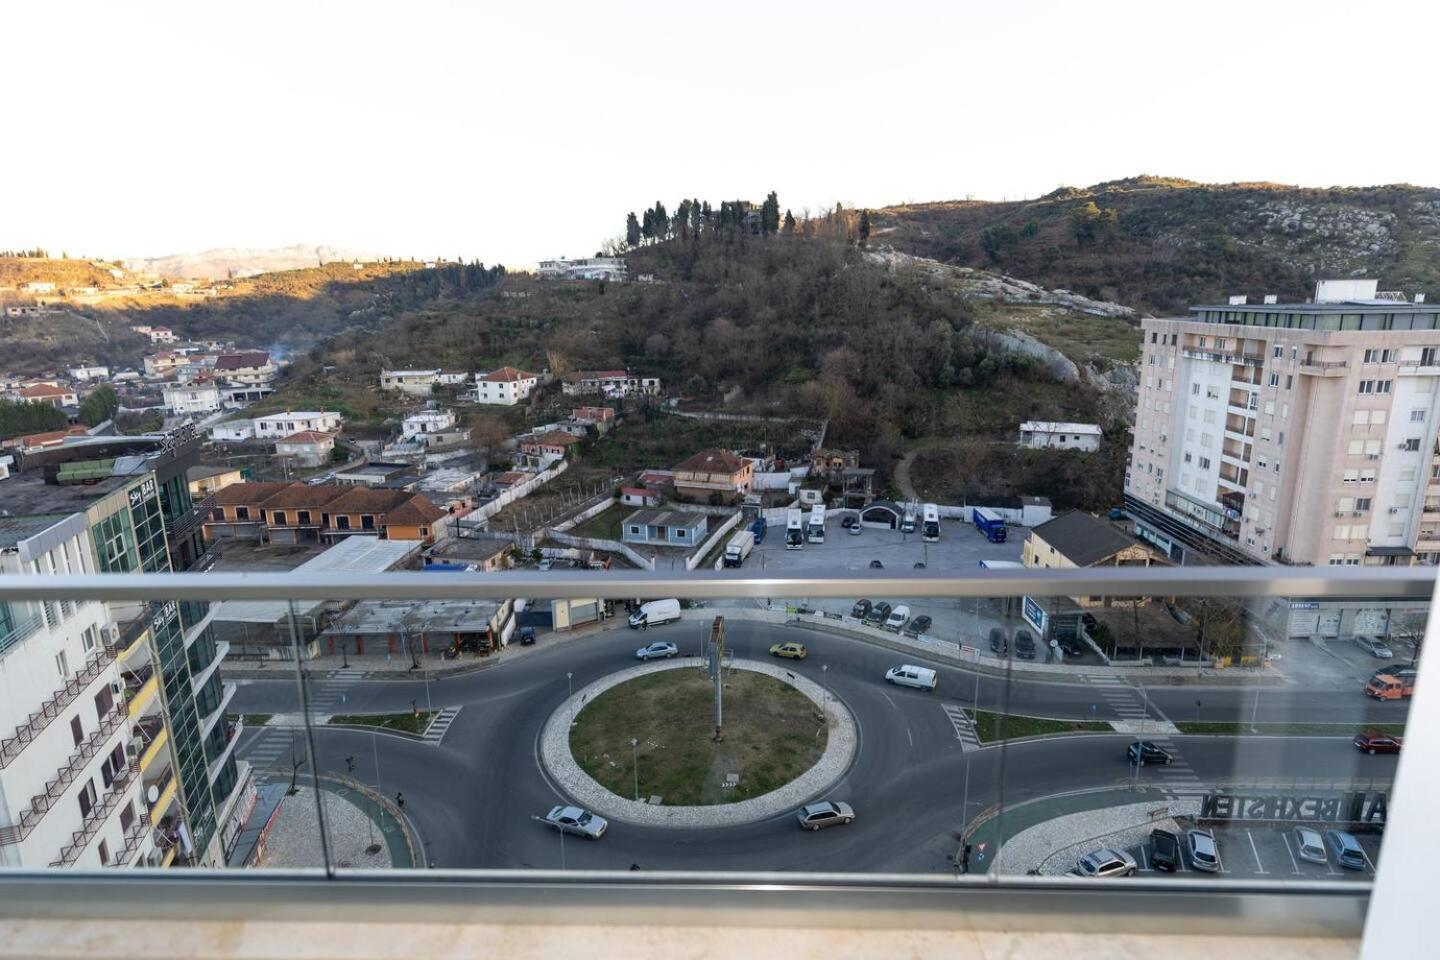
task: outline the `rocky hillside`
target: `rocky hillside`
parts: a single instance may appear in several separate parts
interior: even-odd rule
[[[220,248],[156,257],[126,259],[125,266],[129,270],[171,278],[216,279],[252,276],[263,273],[298,270],[341,261],[378,261],[380,256],[324,246],[292,245],[287,247],[267,249],[235,248]]]
[[[872,240],[906,252],[962,266],[985,267],[1098,300],[1115,301],[1152,313],[1174,313],[1198,302],[1213,302],[1232,294],[1273,295],[1300,301],[1311,295],[1316,278],[1360,276],[1380,278],[1383,288],[1440,295],[1440,190],[1406,185],[1317,189],[1267,183],[1203,184],[1182,180],[1143,176],[1080,188],[1061,188],[1036,200],[1008,202],[958,201],[888,207],[872,213]]]

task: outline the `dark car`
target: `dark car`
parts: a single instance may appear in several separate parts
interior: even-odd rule
[[[1156,829],[1150,833],[1151,845],[1151,853],[1150,858],[1152,866],[1157,870],[1175,872],[1178,868],[1182,854],[1180,840],[1176,834],[1169,831]]]
[[[1098,628],[1098,620],[1091,614],[1087,612],[1081,614],[1081,621],[1087,632],[1093,635]]]
[[[892,608],[890,603],[883,601],[877,601],[872,606],[870,612],[865,619],[867,622],[880,623],[884,623],[890,615]]]
[[[884,567],[883,563],[878,559],[872,559],[869,564],[869,569],[883,569]]]
[[[845,529],[855,526],[857,522],[857,518],[852,515],[847,515],[841,518],[841,527]]]
[[[989,644],[991,651],[1004,656],[1007,652],[1007,642],[1004,633],[1001,628],[996,627],[989,630]]]
[[[1156,763],[1166,765],[1171,764],[1171,755],[1152,741],[1142,741],[1132,742],[1127,750],[1127,756],[1130,762],[1142,766]]]
[[[520,628],[519,637],[521,645],[531,645],[535,643],[536,639],[536,635],[535,628],[531,626],[525,626]]]
[[[916,561],[913,565],[913,569],[926,569],[927,565],[924,561]]]
[[[861,599],[856,602],[852,608],[851,617],[859,619],[868,619],[872,606],[871,602],[867,599]]]
[[[1059,645],[1061,649],[1066,657],[1077,658],[1082,656],[1085,651],[1084,645],[1078,640],[1074,638],[1067,638],[1059,640]]]
[[[1412,665],[1381,668],[1375,671],[1371,676],[1372,681],[1386,675],[1398,679],[1403,680],[1407,679],[1412,680],[1416,678],[1418,671],[1417,667]]]
[[[917,637],[927,632],[932,624],[932,618],[928,616],[922,615],[914,618],[906,625],[903,632],[907,635]]]
[[[1365,732],[1355,736],[1353,740],[1354,745],[1361,751],[1371,755],[1379,753],[1399,753],[1403,742],[1402,738],[1374,732]]]
[[[1033,660],[1036,656],[1036,647],[1035,640],[1028,631],[1019,628],[1015,634],[1015,648],[1016,656],[1022,659]]]

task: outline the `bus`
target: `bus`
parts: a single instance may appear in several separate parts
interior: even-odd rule
[[[923,540],[927,542],[934,542],[940,540],[940,520],[937,504],[928,503],[923,506]]]
[[[787,550],[803,548],[804,539],[802,521],[802,511],[797,508],[787,509],[786,533],[785,546]]]
[[[812,508],[809,520],[806,526],[806,538],[809,543],[818,544],[825,542],[825,532],[826,510],[823,504],[815,504]]]

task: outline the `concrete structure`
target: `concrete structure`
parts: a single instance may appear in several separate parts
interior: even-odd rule
[[[337,484],[376,487],[390,483],[405,475],[413,468],[411,464],[402,462],[373,461],[358,466],[334,471],[329,475],[332,482]]]
[[[402,491],[333,484],[240,483],[219,489],[203,522],[205,539],[266,539],[275,543],[335,542],[353,536],[429,541],[435,539],[435,525],[445,514],[422,495]]]
[[[1070,511],[1032,529],[1024,544],[1022,558],[1025,567],[1068,569],[1102,566],[1148,566],[1166,562],[1154,549],[1125,535],[1109,523],[1081,511]],[[1082,606],[1095,605],[1109,606],[1115,597],[1075,597],[1075,601]],[[1141,602],[1148,602],[1150,598],[1145,596]]]
[[[486,655],[504,645],[514,630],[514,601],[472,600],[426,601],[398,600],[360,601],[335,619],[319,637],[324,654],[335,655],[343,651],[353,656],[376,655],[409,656],[417,662],[420,655],[448,650],[458,652],[466,651]]]
[[[220,388],[215,383],[191,382],[182,384],[166,385],[163,390],[165,405],[174,416],[197,416],[219,411],[222,407]]]
[[[1440,381],[1440,306],[1390,300],[1366,299],[1308,304],[1236,304],[1193,307],[1191,318],[1144,319],[1140,390],[1130,468],[1126,477],[1126,504],[1140,534],[1177,559],[1196,547],[1229,562],[1352,565],[1390,565],[1440,561],[1440,455],[1436,447],[1437,385]]]
[[[29,451],[60,446],[69,438],[89,435],[87,429],[79,425],[73,425],[62,430],[49,431],[9,438],[0,443],[0,449],[20,451]]]
[[[661,495],[656,491],[648,487],[622,486],[620,499],[622,504],[638,507],[651,507],[658,506],[661,502]]]
[[[17,392],[16,399],[22,402],[41,403],[59,408],[79,406],[79,395],[74,389],[50,382],[29,384]]]
[[[553,430],[541,434],[522,437],[518,443],[518,449],[536,460],[542,468],[557,459],[564,458],[570,446],[579,442],[579,438],[565,431]]]
[[[184,353],[165,351],[156,354],[146,355],[142,361],[146,377],[156,378],[165,377],[187,363],[188,359]]]
[[[221,354],[217,356],[213,368],[218,377],[231,384],[255,386],[268,385],[274,381],[276,374],[276,368],[268,353],[261,350],[241,353]]]
[[[301,431],[275,441],[275,453],[278,457],[287,458],[296,465],[304,467],[313,467],[320,466],[328,462],[335,447],[335,434],[318,431]]]
[[[404,439],[411,440],[435,433],[441,433],[455,426],[456,420],[453,411],[440,409],[418,411],[403,418],[401,433]]]
[[[571,409],[571,420],[579,424],[605,427],[614,423],[614,408],[604,407],[584,406]]]
[[[381,370],[381,390],[398,392],[414,396],[430,396],[442,370],[436,369]]]
[[[703,542],[708,526],[708,517],[702,513],[672,510],[638,510],[626,517],[622,525],[622,541],[626,543],[693,548]]]
[[[72,379],[79,380],[108,379],[110,372],[108,366],[98,365],[84,365],[70,368],[67,372]]]
[[[626,262],[623,257],[592,257],[572,260],[561,258],[539,262],[538,276],[543,279],[598,280],[625,281],[628,275]]]
[[[579,371],[564,376],[562,383],[562,393],[568,396],[577,396],[597,394],[610,398],[621,398],[643,395],[658,395],[661,390],[661,380],[654,377],[638,377],[624,370]]]
[[[222,466],[199,465],[188,468],[186,475],[192,501],[199,501],[216,491],[232,484],[243,482],[244,478],[240,469]]]
[[[211,437],[217,441],[266,440],[276,440],[307,431],[338,433],[341,427],[342,419],[339,413],[324,411],[285,411],[251,419],[226,421],[211,428]]]
[[[724,450],[714,449],[698,453],[675,467],[673,483],[677,496],[700,500],[708,500],[716,497],[727,502],[750,492],[753,473],[753,462]]]
[[[507,366],[487,373],[477,373],[475,379],[476,399],[478,403],[497,405],[514,405],[529,397],[539,381],[538,375]]]
[[[1100,425],[1064,422],[1027,421],[1021,423],[1019,442],[1021,446],[1034,449],[1057,449],[1093,452],[1099,449],[1102,437]]]
[[[152,343],[171,343],[176,342],[178,338],[169,327],[161,325],[132,325],[129,330],[147,336]]]

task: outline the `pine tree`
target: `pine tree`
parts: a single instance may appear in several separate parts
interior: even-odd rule
[[[627,245],[633,248],[639,245],[641,238],[641,228],[635,213],[633,211],[627,214],[626,227],[626,241]]]
[[[643,211],[643,220],[641,228],[641,236],[645,239],[653,239],[655,235],[654,226],[654,215],[652,209],[647,209]]]
[[[796,227],[796,221],[791,212],[788,208],[785,213],[782,231],[784,235],[789,236],[795,235]]]
[[[871,224],[868,210],[862,210],[859,223],[859,240],[861,246],[865,246],[871,231]]]
[[[766,198],[761,209],[761,224],[762,232],[767,235],[772,235],[778,231],[780,223],[778,197],[775,191],[771,191]]]
[[[663,203],[657,200],[654,208],[653,225],[657,240],[662,240],[666,238],[668,234],[669,222],[667,213]]]

